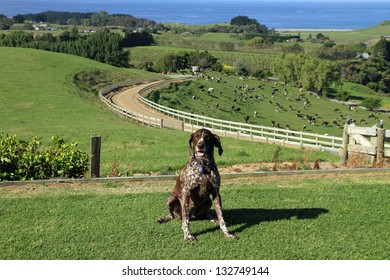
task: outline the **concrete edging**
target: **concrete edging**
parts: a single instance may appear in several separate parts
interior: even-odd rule
[[[303,170],[281,171],[265,171],[243,172],[221,173],[221,178],[224,179],[250,178],[263,177],[306,175],[348,174],[365,173],[377,173],[390,172],[390,168],[356,168],[352,169],[343,169],[321,170]],[[42,184],[65,183],[93,183],[116,182],[136,182],[159,181],[175,181],[178,175],[158,175],[154,176],[143,176],[121,177],[86,178],[74,179],[63,178],[42,180],[20,181],[4,181],[0,182],[0,188],[11,186],[19,186],[31,184]]]

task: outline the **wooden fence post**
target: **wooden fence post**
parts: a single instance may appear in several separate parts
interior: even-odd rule
[[[381,121],[380,128],[378,128],[377,133],[377,154],[376,156],[377,164],[382,164],[385,154],[385,146],[384,148],[385,140],[385,130],[383,127],[383,121]]]
[[[92,178],[96,178],[100,177],[100,161],[101,141],[101,137],[99,136],[93,136],[91,139],[91,176]]]
[[[343,137],[342,150],[342,154],[341,163],[344,167],[347,163],[348,157],[348,150],[349,138],[348,131],[349,125],[347,122],[344,126]]]

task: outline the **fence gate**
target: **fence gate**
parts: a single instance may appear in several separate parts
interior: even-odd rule
[[[346,165],[348,159],[351,155],[356,154],[364,155],[368,157],[371,161],[372,164],[375,160],[379,164],[383,163],[385,158],[390,158],[390,130],[385,130],[383,127],[383,120],[380,125],[376,125],[372,127],[357,127],[354,123],[350,124],[346,124],[344,128],[343,140],[342,157],[342,164]]]

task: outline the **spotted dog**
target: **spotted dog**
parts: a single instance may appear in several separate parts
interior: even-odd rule
[[[174,188],[168,199],[167,204],[169,215],[156,221],[161,224],[177,218],[182,220],[182,228],[185,240],[194,241],[197,239],[190,233],[189,224],[190,219],[210,219],[209,212],[213,202],[217,218],[211,220],[218,224],[225,236],[232,239],[236,239],[236,237],[228,231],[223,217],[221,196],[219,191],[220,189],[220,176],[214,158],[214,147],[218,148],[219,155],[222,155],[223,151],[219,137],[206,129],[200,129],[190,135],[189,146],[190,159],[178,177]],[[209,198],[211,194],[213,201]]]

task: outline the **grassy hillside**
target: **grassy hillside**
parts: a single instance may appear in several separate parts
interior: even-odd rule
[[[297,88],[290,86],[283,86],[279,83],[266,82],[261,84],[258,80],[252,79],[241,80],[237,77],[230,77],[214,72],[206,73],[215,80],[198,79],[195,81],[172,86],[159,91],[159,103],[165,106],[192,113],[232,121],[245,122],[244,117],[249,116],[248,123],[267,126],[279,125],[280,129],[289,127],[293,130],[302,131],[305,125],[305,131],[313,133],[328,134],[341,137],[344,125],[348,116],[355,120],[360,126],[371,126],[379,123],[379,121],[368,117],[371,112],[361,109],[354,111],[350,110],[349,106],[330,101],[325,98],[319,98],[306,92],[300,92]],[[363,96],[368,97],[368,93],[362,90],[369,90],[363,86],[347,83],[342,87],[351,93],[352,101],[361,102]],[[306,116],[317,117],[315,125],[309,122]],[[381,113],[376,117],[387,120],[388,114]],[[206,94],[209,87],[214,89],[211,94]],[[220,83],[215,82],[218,77],[222,79]],[[304,106],[305,98],[309,104]],[[274,87],[278,90],[273,94]],[[251,89],[245,93],[245,88]],[[150,96],[156,96],[153,92]],[[253,116],[256,110],[257,116]]]
[[[301,38],[305,39],[311,34],[313,38],[318,33],[320,32],[326,36],[333,40],[338,44],[344,44],[364,42],[371,46],[375,44],[382,36],[390,35],[390,24],[381,23],[375,26],[369,28],[359,29],[348,31],[331,31],[333,30],[325,31],[300,31]],[[298,32],[286,32],[288,34],[298,35]]]
[[[18,138],[27,140],[34,136],[41,137],[44,142],[49,140],[51,136],[56,135],[64,138],[69,142],[78,142],[81,149],[89,152],[90,137],[94,135],[102,135],[102,175],[108,175],[115,166],[123,174],[158,172],[163,173],[174,173],[183,166],[184,162],[188,159],[188,133],[170,130],[157,130],[141,126],[114,114],[105,107],[93,93],[87,91],[88,87],[84,85],[82,90],[77,86],[74,80],[75,75],[80,78],[80,73],[101,73],[101,81],[96,85],[89,80],[90,87],[97,87],[116,80],[134,79],[150,77],[151,73],[134,70],[116,68],[86,59],[73,56],[30,49],[0,48],[0,119],[0,130],[11,135],[16,134]],[[272,161],[275,146],[228,139],[222,139],[225,150],[224,155],[217,160],[221,166],[244,163]],[[327,154],[313,153],[290,149],[283,149],[280,160],[294,160],[298,162],[306,160],[339,160]]]

